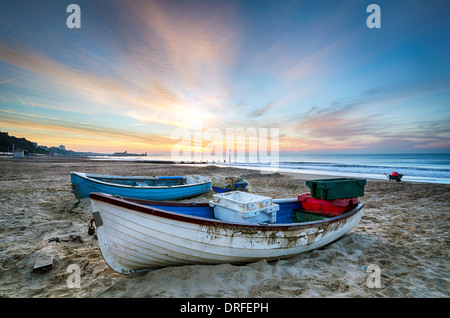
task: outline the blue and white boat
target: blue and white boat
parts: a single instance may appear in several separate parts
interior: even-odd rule
[[[209,192],[211,188],[211,180],[206,177],[198,175],[146,177],[138,176],[118,176],[91,174],[76,172],[71,172],[72,191],[78,199],[89,197],[89,193],[98,192],[124,197],[147,200],[171,200],[194,197]]]

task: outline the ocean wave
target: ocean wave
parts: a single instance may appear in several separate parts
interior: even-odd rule
[[[402,180],[409,181],[440,183],[450,184],[450,155],[418,155],[408,156],[404,155],[368,156],[342,156],[326,155],[311,157],[311,160],[281,159],[279,161],[267,162],[247,162],[227,163],[225,164],[243,168],[273,170],[289,172],[297,172],[315,174],[332,175],[349,176],[371,178],[386,178],[385,174],[389,174],[395,171],[404,175]],[[370,160],[370,164],[366,163]]]

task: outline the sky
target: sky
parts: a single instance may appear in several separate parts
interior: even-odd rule
[[[60,0],[50,1],[0,0],[0,130],[48,146],[64,145],[73,151],[114,152],[123,151],[153,154],[169,154],[180,141],[176,132],[183,131],[195,136],[194,130],[202,132],[211,129],[225,136],[227,129],[279,130],[279,153],[330,152],[339,153],[450,152],[450,22],[448,15],[450,4],[447,0],[389,0],[305,0],[301,1],[211,0],[120,1],[116,0]],[[73,3],[81,7],[80,28],[69,28],[67,7]],[[379,5],[381,28],[369,28],[366,21],[373,12],[367,12],[368,4]],[[203,147],[210,142],[203,136]]]

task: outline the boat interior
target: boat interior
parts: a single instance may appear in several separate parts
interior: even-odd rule
[[[301,202],[286,202],[282,203],[277,203],[279,206],[279,210],[277,211],[275,224],[298,223],[316,221],[325,220],[331,218],[321,215],[310,213],[302,209]],[[193,203],[173,205],[162,205],[154,202],[151,204],[144,204],[147,206],[161,210],[199,217],[211,219],[215,219],[214,213],[214,209],[206,203]]]
[[[186,178],[182,177],[173,177],[169,178],[165,177],[156,177],[152,178],[151,177],[143,179],[137,179],[115,178],[93,178],[105,182],[117,184],[141,187],[152,186],[169,186],[184,185],[187,183]]]

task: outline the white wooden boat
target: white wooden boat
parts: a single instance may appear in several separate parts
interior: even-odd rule
[[[361,217],[363,204],[359,203],[350,211],[338,216],[319,220],[299,223],[294,222],[293,211],[301,211],[301,203],[298,198],[288,199],[274,199],[273,203],[279,205],[275,224],[256,224],[232,222],[215,219],[213,209],[208,203],[178,203],[155,201],[148,201],[117,197],[100,193],[91,193],[90,195],[100,249],[107,264],[116,272],[125,274],[168,266],[195,264],[217,264],[224,263],[239,264],[257,261],[262,259],[271,260],[282,259],[322,247],[338,239],[358,224]]]

